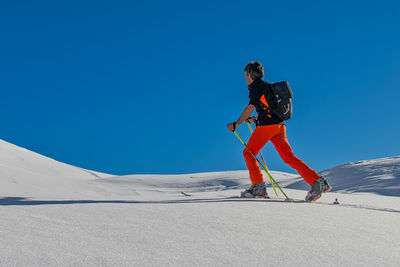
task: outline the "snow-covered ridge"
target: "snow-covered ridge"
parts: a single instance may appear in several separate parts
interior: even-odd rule
[[[360,161],[358,161],[339,165],[321,172],[322,175],[329,180],[333,187],[333,192],[348,193],[373,193],[381,195],[394,196],[400,196],[400,156],[377,159]],[[306,189],[306,185],[300,181],[296,181],[287,187],[297,189]]]
[[[11,196],[51,196],[66,197],[74,192],[79,193],[79,188],[82,184],[82,195],[86,194],[84,184],[95,179],[113,176],[111,175],[102,173],[81,168],[60,162],[50,158],[10,143],[0,139],[0,195]]]
[[[12,168],[21,171],[46,172],[49,174],[65,174],[63,171],[75,169],[75,171],[80,172],[84,172],[96,177],[102,178],[112,176],[112,175],[99,172],[93,171],[88,170],[71,165],[63,163],[37,153],[18,146],[0,139],[0,166],[6,168]]]

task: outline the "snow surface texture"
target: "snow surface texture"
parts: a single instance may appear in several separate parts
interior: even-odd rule
[[[235,171],[178,175],[139,175],[115,176],[83,169],[62,163],[0,140],[0,262],[1,266],[252,266],[398,266],[400,259],[400,192],[400,158],[396,157],[345,164],[322,172],[335,188],[335,192],[328,193],[315,203],[296,202],[292,203],[282,202],[282,195],[277,199],[271,187],[267,188],[272,200],[237,198],[241,190],[249,186],[248,171]],[[289,196],[296,199],[303,199],[309,186],[296,175],[279,172],[271,172],[274,178],[282,185]],[[331,204],[337,197],[341,205]],[[180,193],[185,192],[192,196],[186,196]]]

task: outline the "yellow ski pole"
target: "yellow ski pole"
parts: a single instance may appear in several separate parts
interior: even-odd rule
[[[246,143],[243,140],[238,134],[235,130],[234,132],[235,134],[242,143],[250,153],[256,160],[259,163],[266,173],[269,173],[265,166],[260,161],[251,151],[248,147]],[[271,178],[285,197],[286,199],[286,201],[293,202],[293,199],[290,199],[284,192],[276,181],[271,177]]]
[[[272,177],[268,171],[267,174],[270,180],[272,186],[274,190],[276,196],[278,196]],[[260,155],[263,163],[266,169],[268,169],[263,156],[261,151],[260,150]],[[247,124],[251,133],[253,133],[252,127],[251,127],[250,123],[246,121]]]

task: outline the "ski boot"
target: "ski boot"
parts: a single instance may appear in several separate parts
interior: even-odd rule
[[[317,179],[311,187],[310,191],[307,194],[305,198],[305,201],[310,202],[315,201],[320,198],[322,193],[326,193],[330,191],[332,189],[328,182],[322,177],[321,177]]]
[[[268,194],[266,191],[266,186],[265,182],[261,182],[251,186],[251,187],[242,192],[240,197],[243,198],[269,198]]]

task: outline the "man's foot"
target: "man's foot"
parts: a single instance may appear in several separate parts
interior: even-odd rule
[[[269,198],[269,197],[266,191],[266,186],[265,182],[261,182],[251,186],[251,187],[242,192],[240,197],[245,198]]]
[[[308,193],[305,198],[305,201],[310,202],[315,201],[320,198],[322,193],[326,193],[330,191],[332,189],[328,182],[322,177],[321,177],[317,179],[311,187],[310,191]]]

